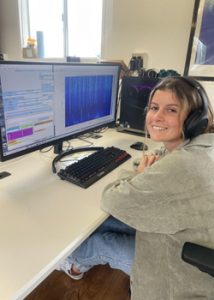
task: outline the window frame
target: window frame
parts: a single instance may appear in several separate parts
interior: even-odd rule
[[[26,47],[26,42],[27,40],[30,36],[30,30],[29,9],[29,0],[18,0],[19,2],[20,27],[21,33],[21,42],[22,48]],[[63,0],[63,6],[64,10],[62,15],[63,29],[63,35],[64,57],[59,57],[45,58],[45,60],[55,60],[64,61],[68,55],[68,24],[67,19],[68,21],[67,1],[69,0]],[[99,0],[102,1],[102,14],[101,35],[100,56],[101,57],[84,57],[83,60],[88,61],[88,60],[92,61],[96,61],[102,58],[103,56],[103,46],[104,34],[105,14],[106,0]]]

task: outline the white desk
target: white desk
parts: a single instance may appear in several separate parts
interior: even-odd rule
[[[64,259],[109,216],[99,208],[99,205],[102,191],[106,184],[117,179],[118,170],[123,168],[132,170],[132,159],[142,156],[142,152],[131,149],[130,144],[138,140],[143,141],[143,138],[121,133],[111,129],[101,135],[105,136],[97,140],[89,139],[97,146],[114,146],[125,150],[132,155],[132,158],[85,190],[66,181],[60,180],[58,176],[52,173],[51,163],[54,157],[52,151],[45,154],[38,152],[29,154],[17,159],[0,164],[0,172],[7,171],[13,175],[0,180],[0,300],[6,300],[23,299],[43,280],[53,271],[60,262]],[[72,141],[73,147],[87,145],[85,141],[76,140]],[[155,143],[148,140],[148,145],[154,148]],[[57,171],[62,167],[61,163],[56,163]]]

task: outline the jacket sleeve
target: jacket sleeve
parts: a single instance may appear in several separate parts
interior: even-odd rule
[[[140,231],[157,233],[172,234],[188,227],[207,226],[205,214],[201,216],[201,211],[206,210],[206,201],[203,201],[203,196],[204,190],[198,186],[198,177],[193,177],[192,160],[188,164],[186,159],[179,156],[169,154],[159,160],[150,167],[145,168],[143,173],[132,175],[124,173],[120,175],[118,180],[106,186],[103,192],[101,202],[101,208],[123,222],[135,228]],[[194,170],[197,174],[201,170]],[[200,169],[200,165],[197,167]]]
[[[162,146],[160,149],[151,150],[151,153],[155,155],[155,156],[158,155],[161,157],[162,156],[166,153],[166,148]],[[141,161],[141,158],[136,158],[133,162],[133,168],[136,173],[138,171],[138,167]]]

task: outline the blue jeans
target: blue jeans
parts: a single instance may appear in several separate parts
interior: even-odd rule
[[[109,263],[111,268],[119,269],[129,275],[132,263],[134,258],[135,246],[135,236],[136,230],[133,228],[121,222],[113,217],[110,217],[105,221],[68,257],[69,262],[75,264],[76,268],[83,272],[87,271],[91,268],[96,265]]]

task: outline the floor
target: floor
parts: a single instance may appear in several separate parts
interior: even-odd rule
[[[96,266],[87,272],[81,280],[75,281],[70,278],[64,273],[56,270],[49,275],[32,293],[27,296],[24,300],[87,300],[91,299],[96,300],[130,300],[129,292],[130,282],[130,277],[121,271],[112,269],[107,265],[100,265]]]

